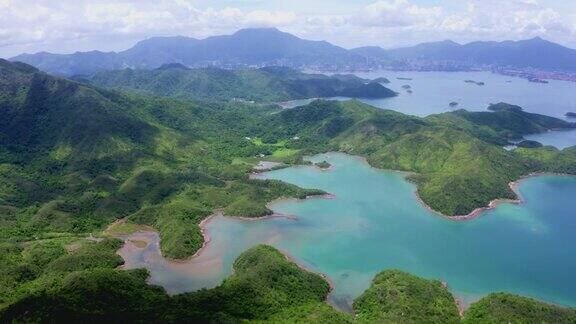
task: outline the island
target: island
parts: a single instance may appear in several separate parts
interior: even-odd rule
[[[485,82],[470,80],[466,80],[464,81],[465,83],[474,84],[480,86],[484,86],[485,84]]]
[[[454,102],[450,102],[449,106],[452,108],[454,108],[458,106],[459,104],[458,102],[452,101]]]
[[[326,170],[330,168],[331,166],[332,165],[325,160],[324,161],[315,163],[315,166],[323,170]]]
[[[565,117],[572,118],[576,118],[576,112],[567,112],[565,115]]]
[[[375,79],[374,79],[370,82],[374,82],[384,84],[389,84],[390,82],[390,80],[384,77],[380,77]]]
[[[534,77],[529,77],[528,80],[530,82],[535,83],[548,84],[549,82],[549,81],[541,79]]]

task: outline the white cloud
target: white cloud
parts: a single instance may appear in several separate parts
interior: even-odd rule
[[[352,23],[374,27],[401,27],[412,26],[422,24],[431,24],[434,20],[439,18],[442,14],[442,8],[437,6],[433,7],[422,7],[412,4],[407,0],[380,0],[366,7],[357,14],[352,17]]]
[[[231,32],[245,27],[278,27],[306,38],[330,41],[345,46],[377,45],[393,47],[427,41],[450,39],[458,41],[518,39],[540,36],[571,45],[576,47],[576,2],[559,6],[552,6],[536,0],[469,0],[457,7],[442,5],[444,0],[436,1],[434,6],[418,4],[413,0],[379,0],[365,6],[337,5],[338,0],[323,3],[328,6],[347,8],[338,12],[331,10],[320,10],[306,11],[301,0],[291,6],[284,2],[280,8],[273,2],[250,1],[236,7],[216,6],[211,8],[213,1],[175,0],[79,0],[72,1],[50,0],[0,0],[0,56],[11,56],[25,51],[30,52],[45,50],[56,52],[70,52],[76,50],[121,50],[144,38],[163,35],[180,35],[203,37]]]

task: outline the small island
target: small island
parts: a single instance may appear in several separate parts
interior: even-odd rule
[[[398,80],[404,80],[409,81],[413,80],[412,78],[400,77],[395,78]]]
[[[408,89],[406,90],[411,89],[411,86],[409,85],[403,85],[402,88],[404,89]]]
[[[541,79],[533,77],[532,78],[528,78],[528,81],[534,83],[548,84],[550,82],[542,79]]]
[[[572,118],[576,118],[576,112],[567,112],[565,115],[565,117]]]
[[[454,101],[452,102],[448,105],[452,108],[454,108],[458,106],[459,104],[460,103]]]
[[[463,82],[471,84],[475,84],[479,86],[484,86],[485,84],[485,82],[470,80],[466,80]]]
[[[330,168],[331,166],[332,165],[325,160],[324,161],[316,163],[314,165],[319,168],[323,170],[326,170]]]
[[[374,79],[370,82],[385,84],[389,84],[390,82],[390,80],[384,77],[381,77]]]

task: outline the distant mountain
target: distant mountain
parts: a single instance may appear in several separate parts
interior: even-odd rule
[[[86,75],[105,70],[115,70],[127,68],[140,69],[154,69],[169,63],[178,63],[188,67],[210,67],[233,68],[276,66],[284,66],[299,69],[308,68],[322,70],[347,70],[388,67],[412,63],[431,66],[448,63],[455,69],[463,69],[482,66],[503,67],[534,68],[551,71],[576,71],[576,50],[568,48],[540,38],[518,41],[490,42],[474,42],[463,45],[450,41],[425,43],[414,46],[388,50],[375,46],[362,47],[349,50],[336,46],[324,41],[312,41],[302,39],[274,28],[241,29],[232,35],[215,36],[204,39],[198,39],[180,36],[174,37],[155,37],[140,42],[130,49],[119,52],[78,52],[71,54],[53,54],[44,52],[33,54],[23,54],[10,59],[30,64],[49,73],[69,76],[81,74]]]
[[[529,40],[496,42],[474,42],[463,45],[450,41],[425,43],[410,47],[387,50],[371,47],[364,47],[353,49],[352,52],[380,62],[400,61],[404,60],[428,62],[449,61],[470,66],[486,65],[504,67],[515,67],[524,68],[529,67],[548,70],[576,71],[576,50],[568,48],[538,37]]]
[[[261,29],[242,29],[232,35],[210,37],[202,40],[185,37],[155,37],[140,42],[128,50],[116,53],[90,52],[79,52],[72,54],[53,54],[47,53],[25,54],[14,57],[11,61],[20,61],[33,65],[46,72],[64,75],[89,74],[104,70],[120,69],[125,67],[152,69],[167,63],[179,63],[192,67],[218,66],[223,67],[270,66],[310,67],[327,68],[332,69],[363,66],[366,62],[366,58],[342,48],[323,41],[304,40],[274,28],[263,28]]]
[[[306,74],[293,69],[282,67],[268,67],[257,69],[226,70],[218,68],[212,68],[190,69],[178,63],[170,63],[153,70],[138,69],[138,70],[129,69],[99,72],[89,76],[75,77],[76,80],[107,88],[134,91],[145,94],[188,99],[213,101],[246,100],[264,102],[284,101],[288,100],[323,97],[383,98],[395,96],[395,92],[383,86],[379,83],[359,78],[353,75],[338,75],[328,76],[320,74]]]

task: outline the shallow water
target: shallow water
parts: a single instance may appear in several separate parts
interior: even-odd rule
[[[397,268],[428,278],[434,278],[447,282],[450,288],[465,304],[491,292],[507,291],[565,305],[576,306],[576,178],[565,176],[539,176],[522,180],[518,188],[526,203],[518,205],[505,203],[473,220],[462,222],[451,221],[429,211],[415,200],[415,185],[406,181],[402,173],[373,169],[359,158],[337,153],[314,156],[313,161],[328,160],[334,167],[328,172],[312,166],[300,166],[264,173],[261,177],[281,180],[308,188],[319,188],[336,195],[334,199],[285,200],[274,203],[272,207],[278,213],[297,216],[297,220],[285,218],[274,218],[257,221],[247,221],[219,216],[212,219],[206,227],[211,241],[198,257],[183,263],[168,262],[161,257],[157,245],[157,236],[145,250],[128,243],[121,251],[128,268],[145,267],[151,270],[151,283],[162,284],[171,294],[213,287],[230,274],[233,260],[243,251],[259,243],[270,244],[289,254],[309,269],[328,275],[336,287],[330,299],[343,308],[348,308],[351,302],[367,288],[375,274],[383,269]]]

